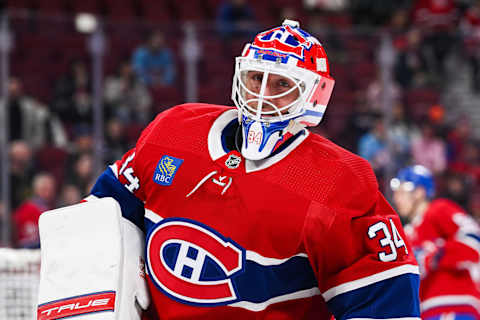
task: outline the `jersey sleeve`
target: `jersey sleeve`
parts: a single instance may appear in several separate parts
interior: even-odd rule
[[[143,224],[144,211],[142,195],[140,188],[141,182],[139,178],[135,173],[135,148],[125,154],[122,159],[109,166],[98,178],[94,186],[91,191],[91,196],[99,198],[108,197],[114,198],[120,205],[123,217],[129,220],[142,230],[144,230],[144,222]]]
[[[362,215],[355,214],[347,207],[332,207],[317,203],[312,204],[305,227],[305,243],[307,252],[318,281],[320,291],[329,309],[336,319],[352,319],[357,318],[370,319],[419,318],[419,271],[413,254],[404,234],[399,218],[378,190],[370,197],[369,209]]]

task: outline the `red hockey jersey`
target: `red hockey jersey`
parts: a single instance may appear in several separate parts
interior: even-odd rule
[[[366,161],[305,129],[283,144],[269,158],[258,161],[245,160],[237,151],[228,150],[228,141],[238,125],[237,109],[205,104],[186,104],[164,111],[145,129],[135,147],[100,176],[91,193],[97,197],[114,196],[120,203],[124,216],[146,231],[146,267],[150,289],[158,319],[329,319],[333,314],[337,319],[360,318],[419,318],[419,302],[418,298],[419,272],[413,253],[407,243],[398,217],[379,192],[375,176]]]
[[[416,217],[405,229],[414,249],[421,268],[422,277],[420,289],[422,316],[431,310],[441,308],[445,311],[455,311],[474,310],[478,313],[480,309],[480,231],[478,224],[455,203],[446,199],[438,199],[431,202],[426,211],[421,215]]]

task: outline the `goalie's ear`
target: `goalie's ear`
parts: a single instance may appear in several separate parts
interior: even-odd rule
[[[93,200],[43,213],[39,220],[42,262],[40,276],[38,319],[58,319],[68,316],[81,315],[86,319],[119,320],[141,319],[141,311],[138,306],[146,309],[150,302],[143,269],[144,239],[143,232],[132,223],[122,217],[120,206],[112,197]]]

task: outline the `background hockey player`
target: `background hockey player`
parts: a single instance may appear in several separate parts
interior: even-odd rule
[[[206,104],[184,104],[163,112],[144,130],[135,147],[107,169],[98,179],[87,204],[96,202],[96,198],[113,197],[119,203],[123,216],[146,233],[146,274],[156,319],[329,319],[333,315],[338,319],[366,318],[375,319],[419,318],[419,271],[411,249],[406,242],[399,218],[380,193],[374,174],[366,161],[306,129],[318,124],[324,115],[334,85],[325,51],[319,41],[300,28],[297,22],[286,20],[282,26],[258,34],[236,60],[232,96],[236,108]],[[58,311],[50,308],[50,315]]]
[[[410,223],[404,228],[411,243],[421,269],[421,282],[420,291],[422,319],[480,319],[480,293],[479,289],[480,273],[480,227],[464,210],[455,203],[446,199],[440,199],[432,200],[435,192],[434,180],[431,172],[423,166],[417,165],[400,170],[397,177],[392,180],[391,185],[394,191],[394,202],[399,214]]]

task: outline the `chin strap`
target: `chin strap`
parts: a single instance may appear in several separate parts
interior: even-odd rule
[[[186,196],[186,198],[190,197],[193,193],[197,191],[205,182],[219,172],[215,170],[206,175],[205,177],[200,180],[197,184]],[[224,195],[231,185],[233,180],[232,177],[229,177],[228,183],[226,183],[219,181],[215,179],[212,179],[212,182],[224,187],[220,195]]]

